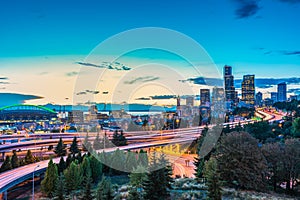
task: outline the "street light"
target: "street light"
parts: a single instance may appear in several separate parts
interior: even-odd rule
[[[33,179],[32,183],[33,181],[32,186],[32,200],[34,200],[34,174],[37,168],[41,166],[39,165],[38,165],[34,168],[33,175]]]

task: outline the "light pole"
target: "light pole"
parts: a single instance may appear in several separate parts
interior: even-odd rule
[[[39,165],[37,165],[34,169],[33,174],[32,187],[32,200],[34,200],[34,174],[37,168],[41,166]]]

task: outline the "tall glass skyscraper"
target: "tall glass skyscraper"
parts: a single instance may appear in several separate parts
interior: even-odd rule
[[[232,67],[227,65],[225,65],[224,68],[224,79],[225,91],[225,95],[226,101],[230,101],[235,102],[235,93],[234,80],[234,76],[232,74]]]
[[[287,86],[285,82],[278,84],[277,92],[278,98],[276,99],[280,102],[283,102],[287,100]]]

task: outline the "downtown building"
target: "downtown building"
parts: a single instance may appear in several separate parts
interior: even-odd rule
[[[225,93],[225,97],[226,101],[229,101],[234,102],[236,99],[236,94],[234,84],[234,76],[232,74],[232,67],[227,65],[225,65],[224,68],[224,77]]]
[[[208,89],[200,89],[200,106],[205,106],[209,107],[210,105],[210,101],[211,103],[210,98],[210,90]]]
[[[277,87],[277,99],[280,103],[281,102],[287,101],[287,85],[284,81],[283,83],[279,83]]]
[[[254,106],[255,104],[255,75],[245,75],[243,76],[242,87],[242,101],[246,104],[250,106]]]
[[[263,104],[263,94],[260,92],[259,91],[256,95],[255,102],[256,100],[256,105],[258,106],[262,106]]]

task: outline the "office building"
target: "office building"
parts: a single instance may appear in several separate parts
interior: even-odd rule
[[[200,105],[203,106],[210,106],[210,90],[208,89],[200,89]]]
[[[263,94],[260,92],[259,91],[256,95],[256,99],[255,97],[256,101],[256,105],[258,106],[262,106],[263,100]]]
[[[211,112],[212,116],[216,118],[222,118],[224,116],[225,110],[225,105],[226,107],[225,100],[225,92],[223,88],[220,88],[214,87],[212,91]]]
[[[226,101],[228,101],[235,102],[235,98],[236,94],[235,93],[234,80],[234,76],[232,74],[232,67],[227,65],[225,65],[224,68],[224,79],[225,91],[225,95]]]
[[[186,105],[189,106],[193,107],[194,105],[194,97],[193,96],[190,96],[186,97]]]
[[[242,101],[247,104],[253,106],[255,105],[255,75],[244,75],[242,83]]]
[[[291,101],[298,100],[298,99],[297,95],[290,95],[289,101],[290,100]]]
[[[277,98],[279,99],[276,99],[280,102],[283,102],[287,100],[287,86],[285,82],[278,84],[277,93],[278,93],[278,97]]]
[[[271,92],[271,99],[275,104],[278,100],[278,93],[276,92]]]

